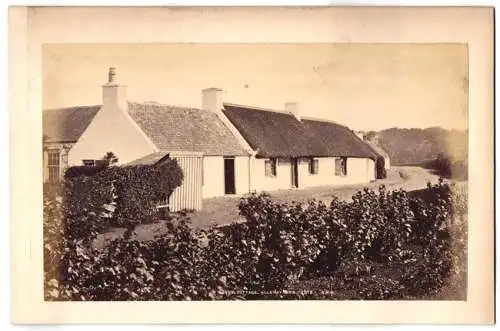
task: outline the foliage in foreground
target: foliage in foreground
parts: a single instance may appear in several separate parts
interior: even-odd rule
[[[465,197],[461,194],[454,195],[450,186],[441,182],[413,196],[401,190],[389,192],[382,186],[378,193],[367,189],[356,193],[351,203],[335,199],[328,205],[318,201],[312,201],[306,204],[273,202],[267,195],[249,195],[239,202],[240,213],[247,219],[246,223],[205,230],[193,230],[184,214],[165,222],[170,231],[155,240],[141,242],[123,239],[114,240],[101,250],[92,248],[84,238],[67,240],[59,202],[46,202],[44,223],[45,237],[45,291],[47,300],[210,300],[233,299],[372,299],[423,298],[438,293],[452,275],[464,273],[467,234]]]
[[[181,185],[183,178],[182,170],[175,160],[169,159],[157,164],[150,165],[120,166],[109,166],[114,157],[113,153],[108,153],[105,164],[93,167],[83,166],[71,167],[66,171],[63,185],[62,196],[64,203],[64,211],[66,234],[70,239],[94,239],[97,234],[104,232],[111,227],[126,227],[132,230],[137,224],[150,222],[160,219],[157,205],[164,205],[174,190]]]

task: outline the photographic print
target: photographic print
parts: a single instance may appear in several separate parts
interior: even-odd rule
[[[44,157],[44,282],[46,300],[304,300],[467,300],[467,133],[468,65],[466,44],[400,44],[164,45],[72,45],[46,45],[43,50],[44,87],[43,135]]]
[[[492,12],[485,8],[258,8],[176,7],[154,8],[30,8],[11,10],[11,45],[12,257],[13,321],[24,323],[492,323],[493,305],[492,100]]]

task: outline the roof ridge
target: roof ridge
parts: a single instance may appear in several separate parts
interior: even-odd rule
[[[321,122],[330,123],[338,125],[345,128],[348,128],[348,126],[339,123],[339,122],[332,120],[323,118],[319,118],[310,116],[301,116],[301,119],[314,121]]]
[[[231,106],[236,107],[245,108],[251,110],[258,110],[271,112],[284,114],[293,116],[294,115],[290,112],[283,110],[278,110],[270,108],[255,106],[245,105],[241,104],[229,103],[224,102],[223,105]]]
[[[85,108],[89,108],[102,107],[102,104],[98,104],[100,105],[89,105],[71,106],[66,107],[50,108],[44,108],[43,111],[50,111],[65,110],[74,109]]]
[[[192,107],[172,104],[161,103],[154,101],[129,101],[126,103],[131,104],[148,105],[154,105],[166,107],[188,110],[204,111],[208,112],[210,111],[205,109]]]

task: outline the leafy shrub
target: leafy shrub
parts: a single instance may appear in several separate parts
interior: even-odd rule
[[[65,215],[67,220],[66,224],[70,229],[69,233],[73,237],[81,237],[85,235],[90,238],[112,226],[126,227],[131,230],[138,224],[157,220],[160,216],[156,207],[160,203],[166,201],[175,189],[182,183],[183,177],[182,171],[175,160],[167,160],[164,162],[153,165],[145,165],[113,167],[73,167],[68,169],[65,176],[64,189]]]
[[[103,162],[102,164],[95,166],[74,166],[70,167],[65,171],[64,178],[65,180],[76,178],[83,176],[94,176],[107,168]]]
[[[158,219],[156,206],[165,203],[176,188],[181,185],[183,178],[182,171],[175,160],[169,160],[152,166],[144,165],[121,167],[113,167],[109,168],[116,193],[116,220],[118,226],[123,226],[129,224],[147,223]]]
[[[388,191],[382,186],[377,193],[368,189],[355,193],[352,203],[333,199],[329,205],[313,200],[305,204],[275,202],[267,195],[250,194],[239,201],[240,214],[248,220],[244,223],[198,231],[191,227],[185,213],[164,222],[169,232],[153,240],[142,242],[124,239],[114,240],[102,249],[93,249],[75,235],[67,235],[61,203],[47,202],[44,208],[46,300],[212,300],[235,299],[396,299],[419,298],[435,295],[446,285],[451,276],[457,275],[460,286],[465,281],[467,236],[465,198],[462,191],[442,182],[410,196],[402,190]]]
[[[436,158],[430,161],[424,163],[423,166],[428,169],[433,169],[437,175],[446,178],[450,178],[458,180],[467,180],[468,176],[467,162],[462,160],[455,160],[451,157],[447,155],[439,153]]]

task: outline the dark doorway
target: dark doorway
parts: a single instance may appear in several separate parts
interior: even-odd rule
[[[294,158],[292,158],[291,161],[291,179],[292,187],[294,188],[298,188],[298,160]]]
[[[224,158],[224,167],[225,189],[225,194],[234,194],[236,193],[235,186],[235,162],[234,158]]]

